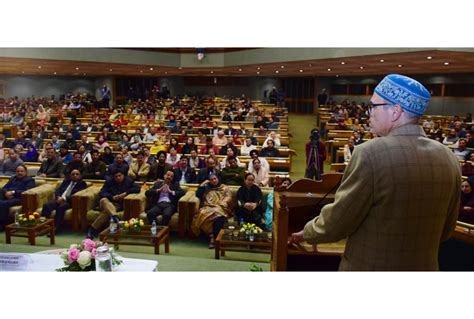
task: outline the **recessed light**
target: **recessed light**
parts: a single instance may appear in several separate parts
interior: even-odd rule
[[[382,58],[380,61],[381,63],[385,62]]]
[[[258,71],[255,73],[260,74],[260,72]]]
[[[154,68],[150,67],[150,71],[153,71],[153,69]]]
[[[215,73],[213,72],[215,71],[210,71],[211,74]]]
[[[140,73],[143,73],[143,70],[140,70]]]
[[[55,75],[58,73],[56,72],[52,73]]]
[[[281,68],[284,69],[284,65],[281,65]]]
[[[241,72],[243,70],[239,68],[238,71]]]
[[[278,74],[280,72],[277,70],[274,72]]]
[[[75,70],[79,70],[79,67],[76,67]]]
[[[444,62],[444,65],[449,65],[451,63],[447,62]]]
[[[404,65],[399,64],[398,67],[400,68]]]
[[[114,69],[109,69],[110,72],[114,71],[112,70]]]
[[[165,74],[168,74],[168,72],[165,72]]]
[[[339,75],[336,75],[336,77],[339,77]]]
[[[177,68],[180,70],[182,70],[182,67]]]
[[[260,67],[257,67],[257,70],[260,70]]]
[[[430,60],[433,58],[431,56],[427,56],[427,59]]]
[[[41,69],[42,67],[43,66],[38,66],[38,69]]]
[[[331,68],[326,69],[329,71],[331,71]]]
[[[346,63],[343,61],[342,60],[341,65],[344,65]]]
[[[301,73],[304,71],[301,69],[298,71]]]
[[[362,66],[359,67],[361,70],[365,68]]]

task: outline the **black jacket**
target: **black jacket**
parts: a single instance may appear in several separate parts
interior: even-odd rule
[[[160,193],[158,190],[164,183],[164,181],[158,181],[160,182],[156,182],[153,186],[152,189],[147,190],[145,194],[148,200],[147,202],[147,206],[146,210],[154,206],[158,201]],[[174,196],[171,192],[169,195],[171,202],[175,209],[177,208],[179,199],[183,196],[185,192],[181,189],[178,182],[171,182],[170,186],[169,186],[171,190],[175,192]]]
[[[70,205],[72,201],[72,196],[76,193],[87,188],[87,185],[85,181],[81,180],[82,181],[77,182],[73,189],[72,190],[70,196],[66,198],[66,200]],[[55,197],[59,197],[64,193],[71,182],[71,181],[65,179],[56,190],[55,193]]]

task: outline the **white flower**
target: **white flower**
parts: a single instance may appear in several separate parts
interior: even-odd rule
[[[78,245],[76,244],[71,244],[69,248],[69,249],[78,248]]]
[[[81,251],[77,260],[77,261],[79,265],[82,269],[86,268],[86,267],[91,265],[91,254],[89,251],[83,250],[85,251]]]
[[[61,257],[65,263],[69,264],[68,257],[68,253],[69,252],[66,251],[62,252],[60,256],[61,256]]]

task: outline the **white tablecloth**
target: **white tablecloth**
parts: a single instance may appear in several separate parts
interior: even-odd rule
[[[38,253],[34,254],[18,254],[21,255],[26,255],[28,262],[26,267],[19,271],[56,271],[56,269],[61,268],[65,266],[63,261],[59,254],[47,254]],[[123,272],[145,272],[156,271],[158,266],[158,261],[154,260],[137,259],[125,258],[120,256],[117,258],[124,262],[114,268],[114,271]],[[9,255],[13,255],[15,253],[8,253]]]

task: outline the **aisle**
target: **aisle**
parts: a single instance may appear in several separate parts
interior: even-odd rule
[[[288,115],[289,121],[289,131],[293,136],[291,140],[290,148],[296,151],[297,156],[292,156],[292,170],[291,177],[293,181],[304,177],[305,167],[306,167],[305,150],[305,145],[309,140],[310,130],[316,127],[316,115],[310,114],[298,114],[292,113]]]

